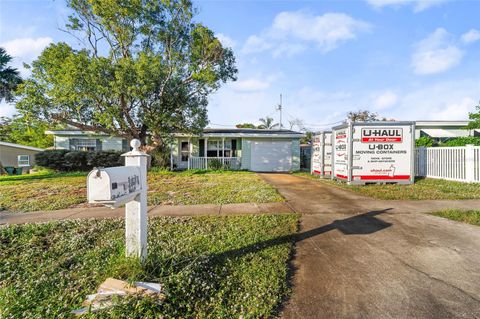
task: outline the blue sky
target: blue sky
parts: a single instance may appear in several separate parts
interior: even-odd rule
[[[243,122],[257,122],[259,118],[269,115],[278,119],[275,106],[283,93],[284,125],[293,118],[300,118],[311,129],[327,128],[328,124],[342,120],[349,110],[368,109],[387,117],[402,120],[435,120],[466,119],[480,99],[480,1],[455,1],[359,0],[348,1],[196,1],[199,13],[196,19],[211,28],[225,45],[232,47],[236,55],[239,72],[237,82],[227,84],[211,97],[209,108],[211,126],[228,126]],[[68,12],[62,1],[12,1],[0,0],[0,44],[15,57],[15,62],[21,69],[21,62],[31,62],[49,42],[65,41],[74,44],[76,40],[58,29],[64,25]],[[14,111],[13,106],[1,104],[0,115],[11,115]]]

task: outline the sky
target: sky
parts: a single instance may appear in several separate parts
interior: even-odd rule
[[[289,128],[289,121],[296,119],[303,120],[307,128],[313,130],[326,129],[344,119],[349,111],[367,109],[385,117],[400,120],[465,120],[480,101],[480,1],[414,0],[299,1],[195,1],[199,12],[195,19],[212,29],[223,44],[234,49],[239,72],[237,81],[228,83],[211,95],[208,110],[211,127],[229,127],[239,123],[258,123],[258,119],[269,115],[279,121],[279,113],[276,109],[281,93],[283,98],[283,126]],[[29,74],[22,64],[31,62],[49,43],[63,41],[74,44],[76,40],[60,30],[64,26],[69,12],[62,0],[0,0],[0,43],[14,59],[14,63],[26,78]],[[2,103],[0,107],[0,116],[11,116],[15,111],[14,105]]]

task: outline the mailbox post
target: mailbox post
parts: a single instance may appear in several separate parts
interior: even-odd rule
[[[139,148],[141,144],[139,140],[135,139],[130,142],[133,150],[121,155],[125,157],[125,167],[120,167],[102,168],[92,170],[87,177],[87,195],[89,203],[102,204],[114,208],[125,204],[125,217],[126,255],[129,257],[138,257],[143,262],[147,256],[147,166],[149,155],[139,151]]]
[[[125,209],[126,217],[125,215],[126,255],[129,257],[139,257],[142,262],[147,258],[147,173],[148,154],[138,151],[141,144],[139,140],[133,139],[130,144],[133,150],[122,155],[125,157],[125,166],[138,166],[140,169],[140,181],[141,191],[133,200],[126,203]]]

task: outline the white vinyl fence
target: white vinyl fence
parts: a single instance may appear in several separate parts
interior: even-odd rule
[[[221,164],[222,168],[228,170],[239,170],[241,167],[241,161],[239,157],[189,157],[188,165],[188,169],[208,169],[212,167],[212,162],[216,160],[217,164]]]
[[[415,160],[415,172],[417,176],[450,180],[464,182],[480,182],[480,146],[468,145],[464,147],[422,147],[416,149]]]

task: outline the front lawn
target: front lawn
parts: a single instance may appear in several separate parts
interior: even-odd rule
[[[239,203],[250,202],[261,203],[282,201],[283,199],[274,188],[265,182],[255,174],[250,172],[222,172],[188,171],[182,172],[152,171],[148,173],[149,185],[149,205],[155,205],[162,204],[166,205],[217,204]],[[77,207],[86,205],[86,173],[75,173],[57,174],[48,172],[29,175],[0,177],[0,211],[4,210],[12,212],[24,212],[42,210],[51,210]]]
[[[95,292],[99,284],[108,277],[132,281],[148,281],[161,283],[165,286],[166,300],[159,306],[150,301],[132,298],[113,308],[91,317],[100,318],[269,318],[288,293],[288,264],[298,221],[298,215],[253,215],[249,216],[164,218],[150,218],[149,233],[149,256],[144,266],[124,258],[124,221],[119,219],[66,221],[41,224],[13,225],[0,227],[0,318],[69,318],[72,310],[79,308],[86,295]]]
[[[379,184],[374,184],[361,186],[349,185],[343,182],[333,181],[329,179],[321,179],[308,173],[297,173],[301,176],[314,179],[327,184],[356,192],[373,198],[385,200],[455,200],[480,199],[480,183],[464,183],[437,179],[421,178],[416,179],[415,183],[411,185]]]
[[[451,210],[446,210],[432,213],[432,216],[433,215],[445,218],[470,224],[480,226],[480,211],[476,210],[467,210],[469,211],[454,209],[449,209]]]

